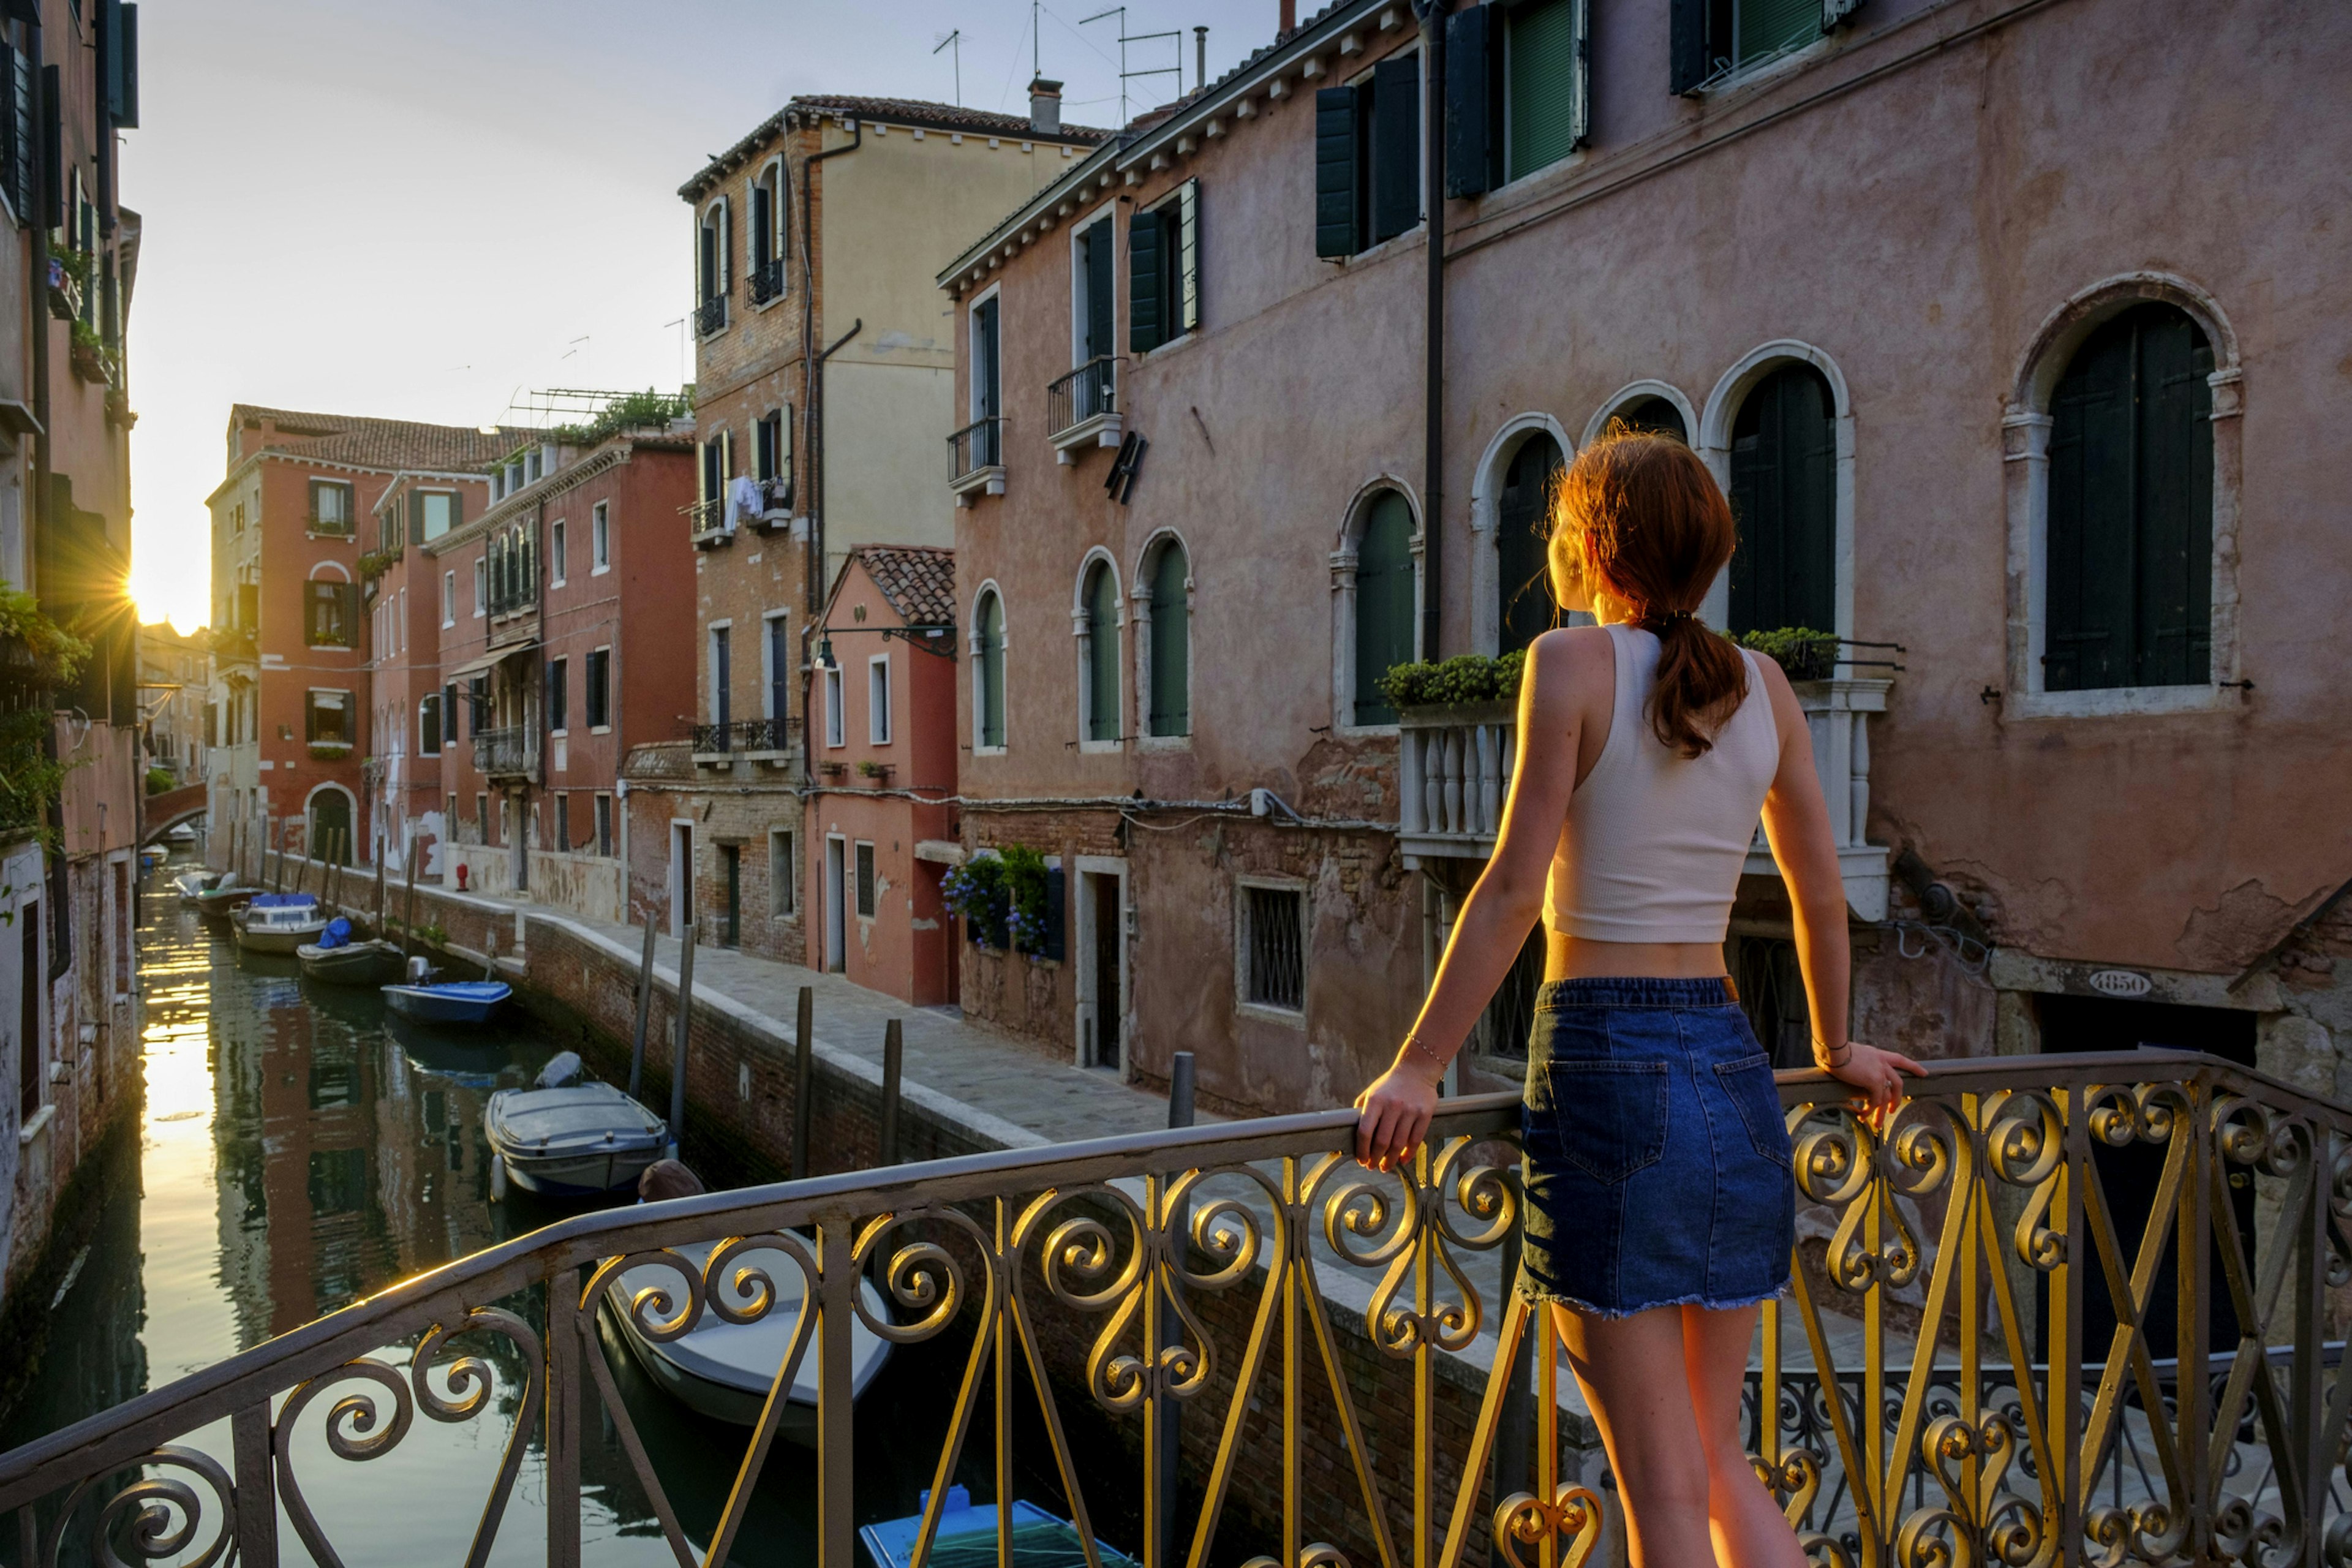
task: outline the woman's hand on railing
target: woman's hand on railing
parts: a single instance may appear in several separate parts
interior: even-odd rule
[[[1366,1167],[1385,1173],[1409,1160],[1423,1140],[1437,1106],[1436,1079],[1407,1047],[1397,1062],[1358,1096],[1354,1103],[1360,1114],[1357,1141],[1357,1159]]]
[[[1926,1067],[1908,1056],[1858,1041],[1849,1041],[1841,1048],[1826,1050],[1816,1045],[1815,1062],[1837,1079],[1863,1092],[1857,1109],[1874,1131],[1883,1133],[1900,1110],[1904,1097],[1901,1081],[1904,1075],[1926,1077]]]

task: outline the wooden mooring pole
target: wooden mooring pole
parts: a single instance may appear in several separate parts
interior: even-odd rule
[[[793,1179],[802,1179],[810,1173],[810,1144],[813,1124],[813,988],[803,984],[798,991],[795,1035],[794,1092],[790,1173]]]
[[[658,921],[655,909],[649,902],[646,908],[645,934],[639,975],[630,1071],[627,1091],[632,1100],[640,1098],[643,1071],[650,1018]]]
[[[898,1131],[902,1078],[903,1038],[902,1021],[895,1016],[887,1021],[884,1046],[877,1165],[887,1168],[899,1163]]]
[[[693,972],[698,933],[697,922],[688,921],[685,927],[674,1026],[674,1044],[670,1090],[669,1142],[667,1158],[679,1158],[685,1111]]]

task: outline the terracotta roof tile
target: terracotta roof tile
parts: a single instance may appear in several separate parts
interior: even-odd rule
[[[268,422],[274,431],[257,449],[382,469],[420,468],[446,471],[478,470],[543,434],[527,427],[501,426],[488,435],[475,427],[283,410],[240,404],[233,405],[230,416],[232,434],[252,423]]]
[[[867,544],[852,547],[849,553],[862,563],[889,604],[910,626],[942,626],[955,624],[954,551],[947,548]]]
[[[793,100],[793,106],[879,120],[942,127],[1008,138],[1095,143],[1113,134],[1107,129],[1066,124],[1055,132],[1036,132],[1027,115],[1009,115],[928,100],[841,95],[800,95]]]

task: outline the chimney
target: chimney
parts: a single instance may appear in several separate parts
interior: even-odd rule
[[[1277,41],[1287,37],[1297,29],[1297,10],[1296,0],[1280,0]]]
[[[1038,76],[1030,82],[1030,119],[1033,131],[1042,134],[1057,134],[1061,130],[1061,82]]]

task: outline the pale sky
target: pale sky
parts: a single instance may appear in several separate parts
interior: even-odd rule
[[[1024,113],[1032,49],[1030,0],[142,0],[141,129],[124,133],[121,196],[145,222],[129,338],[136,594],[142,617],[194,627],[209,614],[206,496],[226,474],[226,420],[232,402],[465,425],[509,419],[509,401],[547,386],[672,389],[692,374],[679,321],[691,304],[690,219],[675,189],[797,91],[955,100],[954,53],[933,46],[960,27],[962,103]],[[1066,120],[1106,127],[1118,121],[1118,20],[1080,25],[1104,0],[1078,0],[1038,8],[1041,69],[1064,82]],[[1207,25],[1211,79],[1273,37],[1277,0],[1129,0],[1129,36],[1181,28],[1184,89],[1194,83],[1192,26]],[[1174,64],[1178,40],[1129,44],[1129,69]],[[1130,113],[1175,96],[1174,78],[1131,80]]]

